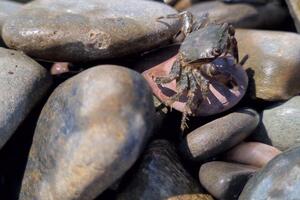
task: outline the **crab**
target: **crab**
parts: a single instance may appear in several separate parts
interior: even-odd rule
[[[195,111],[204,99],[205,100],[209,91],[210,80],[220,73],[217,66],[212,63],[215,59],[229,54],[234,57],[236,63],[238,63],[239,59],[237,43],[235,36],[235,30],[233,26],[227,23],[223,23],[219,24],[215,22],[210,22],[207,14],[203,16],[198,20],[188,11],[185,11],[178,14],[173,14],[158,18],[160,20],[164,18],[178,18],[181,22],[182,26],[180,32],[184,34],[185,38],[182,43],[179,50],[176,61],[173,64],[170,73],[164,77],[157,77],[153,80],[159,85],[169,83],[176,80],[176,85],[177,93],[169,98],[164,104],[167,106],[172,108],[172,104],[180,99],[181,96],[186,95],[187,98],[181,122],[181,130],[183,131],[187,126],[187,116],[193,116]],[[200,90],[202,97],[198,98],[195,91]],[[247,58],[243,58],[241,65],[244,63]],[[227,79],[231,79],[230,74],[227,74]]]

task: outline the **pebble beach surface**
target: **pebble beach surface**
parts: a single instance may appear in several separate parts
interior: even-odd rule
[[[300,200],[300,18],[299,0],[108,0],[0,0],[0,199],[9,200],[221,200]]]

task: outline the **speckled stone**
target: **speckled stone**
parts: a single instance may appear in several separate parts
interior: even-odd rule
[[[110,65],[101,65],[84,71],[61,84],[51,95],[43,109],[38,121],[21,189],[20,199],[25,200],[37,199],[42,200],[92,200],[117,180],[131,167],[138,157],[147,141],[151,135],[153,126],[154,106],[150,89],[143,77],[135,71],[118,66]]]
[[[238,41],[239,51],[241,57],[248,53],[249,58],[245,65],[246,70],[250,76],[249,81],[251,96],[270,101],[285,100],[300,93],[300,59],[299,55],[300,51],[300,35],[295,33],[275,31],[245,30],[240,29],[236,31],[236,37]]]
[[[260,5],[254,4],[250,4],[240,3],[230,4],[219,1],[211,1],[207,2],[202,2],[194,5],[187,10],[191,12],[196,16],[200,17],[207,13],[208,13],[211,20],[215,20],[219,22],[225,22],[233,24],[235,27],[244,28],[272,27],[281,24],[284,20],[287,15],[287,11],[283,8],[277,4],[271,3],[265,5],[259,4]]]
[[[165,200],[170,198],[186,200],[187,199],[194,199],[190,197],[180,198],[187,194],[200,194],[201,190],[200,186],[194,178],[184,169],[176,152],[174,147],[167,140],[156,140],[150,144],[133,173],[132,177],[126,178],[130,181],[117,197],[118,200],[141,200],[139,199],[148,200]],[[201,200],[206,198],[197,198]]]
[[[176,13],[176,11],[167,5],[157,2],[141,0],[140,1],[132,0],[121,1],[119,0],[56,0],[37,0],[26,5],[18,15],[9,18],[3,26],[3,38],[5,42],[10,48],[22,50],[29,55],[37,58],[55,61],[66,61],[73,62],[112,58],[142,52],[153,48],[173,38],[174,34],[178,31],[179,26],[178,20],[168,19],[157,22],[157,18],[169,14]]]
[[[238,200],[280,200],[295,200],[299,199],[300,195],[300,147],[296,147],[281,154],[268,163],[266,167],[261,171],[254,175],[248,182],[244,188]]]
[[[212,161],[214,162],[209,162],[202,165],[199,172],[199,178],[202,185],[205,189],[217,199],[228,200],[232,200],[237,199],[242,190],[250,177],[255,173],[258,168],[252,166],[232,163],[223,162],[219,161]]]
[[[43,67],[33,60],[24,54],[13,50],[9,50],[4,48],[0,48],[0,119],[0,149],[7,141],[36,104],[44,96],[51,84],[51,77]]]
[[[180,149],[184,157],[196,161],[200,161],[212,157],[229,149],[237,144],[249,136],[259,123],[259,116],[257,112],[251,109],[242,109],[215,120],[204,125],[200,127],[188,134],[181,144]]]
[[[285,0],[287,4],[291,15],[294,21],[294,23],[296,27],[298,32],[300,32],[300,9],[299,4],[300,6],[300,0]]]
[[[287,101],[283,103],[279,103],[269,108],[264,110],[262,114],[262,122],[258,131],[253,135],[253,139],[264,142],[269,142],[274,146],[281,150],[285,150],[291,147],[296,145],[300,145],[300,96],[296,96]]]

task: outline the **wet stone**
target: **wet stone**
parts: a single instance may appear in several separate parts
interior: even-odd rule
[[[269,143],[281,150],[285,150],[289,148],[300,144],[300,96],[296,96],[287,101],[283,103],[278,103],[275,105],[264,110],[262,114],[262,124],[258,127],[260,127],[257,133],[253,134],[253,139],[264,142]]]
[[[74,62],[113,58],[138,53],[149,50],[173,38],[173,36],[178,30],[179,26],[178,20],[168,19],[165,21],[157,21],[157,17],[177,13],[174,9],[162,3],[151,1],[143,1],[129,0],[125,1],[113,0],[108,1],[104,0],[58,0],[54,2],[51,0],[38,0],[26,5],[19,14],[8,19],[3,27],[3,38],[6,44],[11,48],[21,50],[31,56],[41,59],[56,61],[65,61]]]
[[[45,94],[50,86],[52,81],[50,76],[44,68],[36,62],[24,54],[13,50],[9,50],[4,48],[0,48],[0,122],[0,149],[7,141],[26,117],[32,109],[42,98]]]
[[[239,46],[239,52],[241,57],[247,54],[249,55],[249,59],[244,66],[249,76],[249,85],[252,96],[258,98],[270,101],[285,100],[300,93],[300,59],[299,55],[300,49],[300,35],[294,33],[275,31],[245,30],[240,29],[236,31],[236,35]]]
[[[252,166],[232,163],[223,162],[219,161],[212,161],[214,162],[209,162],[202,165],[199,172],[199,178],[202,185],[205,189],[217,199],[228,200],[232,200],[237,199],[243,188],[247,182],[250,177],[255,173],[258,168]]]
[[[300,195],[300,156],[299,158],[300,151],[300,147],[298,146],[283,153],[278,156],[268,163],[266,167],[262,170],[253,176],[248,182],[244,188],[238,200],[262,200],[269,199],[267,200],[287,199],[292,200],[299,199]]]
[[[279,5],[274,3],[264,4],[266,5],[258,4],[250,4],[240,3],[230,4],[219,1],[211,1],[207,2],[202,2],[194,5],[190,8],[188,10],[198,17],[202,16],[206,13],[208,13],[211,20],[221,22],[221,23],[225,22],[230,23],[234,25],[234,27],[243,28],[248,28],[273,27],[280,24],[284,20],[287,15],[287,11]]]
[[[25,200],[39,199],[48,200],[58,199],[65,200],[88,200],[93,199],[115,182],[131,167],[138,157],[147,141],[151,135],[153,126],[154,106],[150,89],[141,75],[129,69],[112,65],[103,65],[88,69],[62,83],[51,95],[44,107],[38,121],[21,189],[20,199]]]
[[[137,167],[134,171],[132,177],[127,177],[130,181],[117,197],[118,200],[140,200],[138,199],[149,200],[182,199],[182,200],[195,199],[203,200],[208,199],[206,195],[200,193],[202,190],[196,180],[185,170],[180,161],[178,156],[175,151],[175,149],[167,140],[156,140],[150,144]],[[185,194],[195,194],[193,197]]]
[[[181,144],[180,149],[184,157],[193,160],[197,161],[204,160],[208,158],[212,157],[229,149],[239,143],[252,133],[253,130],[255,129],[259,122],[259,116],[257,112],[251,109],[242,109],[215,120],[204,125],[200,127],[188,134]]]

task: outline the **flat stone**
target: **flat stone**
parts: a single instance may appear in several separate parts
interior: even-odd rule
[[[204,160],[208,158],[212,157],[229,149],[239,143],[252,133],[253,130],[255,129],[259,122],[259,116],[255,110],[249,109],[242,109],[215,120],[204,125],[200,127],[188,134],[181,144],[180,149],[184,156],[189,159],[197,161]]]
[[[36,62],[24,54],[16,51],[3,48],[0,48],[0,84],[1,88],[0,93],[0,149],[7,141],[26,117],[32,109],[42,98],[45,94],[50,86],[52,81],[50,76],[44,68]]]
[[[287,4],[291,15],[294,21],[294,23],[298,32],[300,32],[300,9],[299,4],[300,6],[300,1],[298,0],[285,0]]]
[[[242,190],[250,177],[255,173],[258,168],[252,166],[232,163],[223,162],[219,161],[212,161],[214,162],[209,162],[202,165],[199,172],[199,178],[202,185],[208,192],[218,199],[225,199],[232,200],[237,199]]]
[[[268,162],[281,153],[281,151],[274,147],[263,143],[257,142],[243,142],[233,148],[224,155],[224,159],[231,161],[249,165],[251,165],[259,167],[264,167]]]
[[[202,2],[194,5],[187,10],[191,12],[196,16],[200,17],[207,13],[212,21],[216,21],[221,23],[225,22],[230,23],[235,27],[242,28],[258,28],[273,27],[282,23],[287,15],[287,13],[285,9],[275,3],[271,3],[263,5],[261,4],[254,4],[238,3],[230,4],[219,1],[210,1],[208,2]]]
[[[283,103],[279,103],[275,105],[264,110],[262,114],[262,122],[258,131],[253,135],[253,139],[263,142],[268,142],[277,148],[283,151],[289,148],[300,144],[300,96],[296,96],[287,101]]]
[[[174,147],[167,140],[156,140],[150,144],[137,167],[134,171],[132,177],[127,177],[130,181],[117,197],[118,200],[141,200],[139,199],[148,200],[163,200],[171,198],[178,199],[186,194],[197,194],[201,197],[200,193],[201,191],[200,185],[197,182],[183,167],[177,154]],[[190,196],[186,196],[185,199],[191,199]],[[200,200],[208,198],[195,198]]]
[[[179,26],[178,20],[172,19],[157,21],[158,17],[177,12],[167,5],[157,2],[141,0],[140,1],[132,0],[123,1],[115,0],[105,1],[107,0],[58,0],[54,2],[51,0],[37,0],[26,5],[19,14],[9,18],[3,26],[3,38],[7,46],[11,48],[21,50],[31,56],[41,59],[56,61],[65,61],[74,62],[113,58],[142,52],[153,48],[173,38],[178,30]]]
[[[249,59],[244,66],[250,77],[249,82],[250,91],[253,97],[254,97],[270,101],[285,100],[300,93],[300,59],[299,55],[300,51],[300,35],[294,33],[275,31],[245,30],[236,30],[236,37],[238,41],[239,51],[241,57],[246,54],[249,54]]]
[[[25,200],[39,199],[48,200],[58,199],[63,200],[88,200],[93,199],[105,190],[124,174],[135,162],[152,133],[154,108],[151,91],[147,83],[140,74],[132,70],[118,66],[110,65],[103,65],[88,69],[62,83],[51,95],[43,109],[38,121],[21,189],[20,199]]]
[[[253,176],[248,182],[244,188],[238,200],[275,200],[284,199],[293,200],[299,199],[300,195],[300,156],[299,158],[300,151],[300,147],[296,147],[281,154],[268,163],[266,167],[262,170]]]

